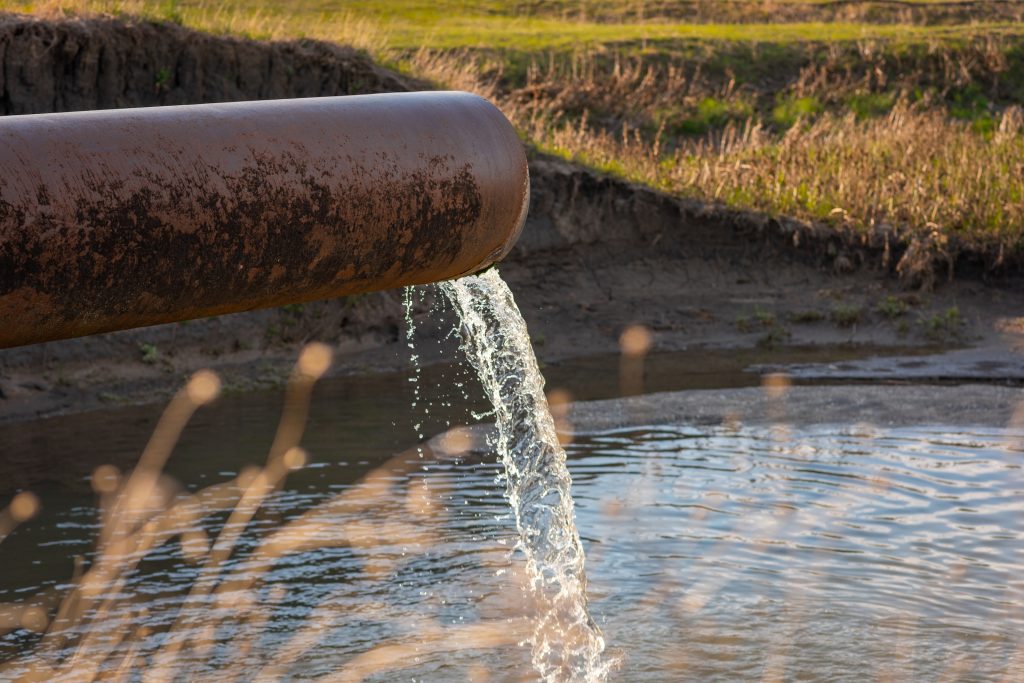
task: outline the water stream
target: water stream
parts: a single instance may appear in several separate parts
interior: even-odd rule
[[[602,658],[605,645],[603,636],[588,612],[583,547],[575,524],[570,475],[544,392],[544,380],[539,370],[526,325],[508,287],[494,268],[482,274],[444,283],[440,287],[456,309],[462,324],[463,347],[494,407],[497,432],[493,446],[505,467],[506,496],[511,506],[539,612],[531,644],[534,666],[546,682],[604,681],[608,665]]]

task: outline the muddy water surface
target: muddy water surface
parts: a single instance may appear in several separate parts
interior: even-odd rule
[[[845,426],[729,427],[680,425],[578,435],[567,447],[578,526],[586,553],[591,612],[621,665],[613,680],[949,680],[1014,681],[1024,667],[1024,454],[1019,433],[952,424],[884,429]],[[523,620],[533,613],[520,554],[514,551],[516,530],[497,478],[501,465],[475,432],[453,432],[420,454],[412,448],[407,377],[381,380],[338,380],[320,385],[304,444],[314,459],[271,497],[244,537],[233,566],[244,574],[246,549],[315,508],[327,532],[345,533],[359,542],[287,553],[259,571],[264,620],[223,618],[204,656],[184,655],[178,665],[186,677],[203,678],[228,667],[243,677],[400,681],[513,681],[534,679]],[[27,426],[4,449],[64,465],[33,486],[43,499],[43,513],[0,544],[0,603],[18,601],[45,589],[65,587],[76,555],[90,555],[97,530],[95,500],[82,473],[102,461],[136,456],[152,428],[152,411],[132,409],[106,413],[103,421],[68,418]],[[228,478],[264,456],[281,406],[278,392],[224,397],[187,429],[168,469],[186,487],[196,489]],[[173,542],[150,555],[126,590],[146,603],[154,648],[197,573]],[[427,434],[473,420],[470,410],[487,411],[464,369],[425,372]],[[617,364],[605,362],[601,388],[570,384],[578,369],[545,368],[551,386],[568,386],[578,397],[617,393]],[[11,660],[29,649],[36,637],[22,630],[0,637],[0,658]],[[428,388],[463,382],[469,397],[443,398]],[[756,385],[760,379],[737,372],[736,381]],[[248,641],[253,648],[240,659],[237,644]],[[393,523],[415,520],[414,533]]]

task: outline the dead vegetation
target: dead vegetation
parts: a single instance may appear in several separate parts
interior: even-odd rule
[[[740,209],[785,216],[886,242],[883,266],[893,269],[908,286],[928,288],[951,273],[962,250],[981,255],[985,270],[998,271],[1020,262],[1024,247],[1024,119],[1018,82],[1024,70],[1016,45],[987,37],[956,48],[931,48],[902,53],[874,44],[793,48],[800,58],[788,64],[777,54],[772,77],[738,69],[742,54],[725,50],[706,56],[550,54],[510,73],[509,61],[493,54],[420,51],[408,58],[408,68],[446,86],[472,90],[495,100],[537,148],[670,193]],[[840,271],[854,266],[838,261]]]
[[[472,440],[456,429],[438,442],[398,454],[352,486],[287,522],[260,523],[266,508],[291,473],[306,466],[310,456],[300,445],[306,424],[314,385],[332,363],[330,347],[316,343],[304,347],[287,387],[283,413],[264,465],[249,465],[231,479],[197,490],[187,488],[164,473],[165,465],[194,412],[216,398],[221,388],[218,376],[207,370],[196,373],[171,401],[134,469],[124,474],[111,464],[97,467],[90,480],[99,501],[99,531],[95,553],[78,561],[68,589],[55,588],[19,601],[0,604],[0,636],[17,630],[39,634],[13,657],[0,663],[0,679],[24,681],[144,681],[154,683],[178,680],[185,671],[234,680],[287,681],[296,662],[320,643],[328,626],[344,614],[338,602],[327,601],[312,611],[304,624],[270,652],[262,640],[285,590],[268,583],[275,564],[285,557],[324,548],[349,547],[362,559],[361,581],[385,586],[408,556],[423,553],[438,543],[446,515],[439,498],[444,488],[401,475],[420,470],[427,458],[454,459],[464,456]],[[508,601],[500,595],[487,604],[495,618],[448,626],[426,615],[406,625],[415,637],[379,640],[322,680],[358,682],[383,672],[411,667],[421,647],[440,653],[513,647],[531,635],[530,604],[520,591],[511,591]],[[197,571],[182,594],[171,600],[157,600],[133,582],[147,571],[146,562],[167,547]],[[39,498],[22,491],[0,513],[0,541],[40,510]],[[368,600],[359,607],[358,618],[386,623],[396,618],[379,600]],[[513,565],[509,578],[526,591],[526,577]],[[498,551],[492,561],[502,566],[509,556]],[[350,589],[343,581],[338,591]]]

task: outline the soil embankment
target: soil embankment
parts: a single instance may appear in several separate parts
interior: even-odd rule
[[[47,21],[16,15],[0,16],[0,112],[9,115],[133,107],[401,91],[409,88],[400,77],[371,63],[364,55],[345,47],[311,41],[272,44],[220,38],[188,30],[172,24],[96,19]]]
[[[897,257],[886,242],[818,229],[795,221],[732,211],[664,195],[549,158],[531,159],[533,195],[529,220],[520,241],[501,267],[524,311],[543,361],[615,351],[623,327],[636,322],[651,329],[656,349],[849,342],[878,344],[995,343],[1024,331],[1014,320],[1024,314],[1024,298],[1014,281],[995,289],[976,277],[969,261],[956,264],[959,278],[930,292],[903,292],[889,273]],[[377,65],[353,49],[311,41],[264,43],[203,35],[174,25],[99,19],[44,21],[21,17],[0,18],[0,110],[5,114],[399,91],[423,86]],[[0,351],[0,423],[111,404],[160,400],[197,367],[216,367],[236,389],[281,382],[302,343],[315,339],[331,342],[339,350],[338,373],[393,369],[404,361],[398,352],[402,321],[400,293],[388,293],[293,306]],[[422,310],[417,317],[423,334],[442,338],[449,331]],[[446,350],[424,350],[429,363]],[[940,251],[921,258],[942,260]]]

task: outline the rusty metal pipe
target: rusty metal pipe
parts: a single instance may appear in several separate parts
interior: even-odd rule
[[[0,348],[449,279],[485,268],[508,252],[523,226],[530,186],[524,149],[512,126],[491,103],[468,93],[432,92],[233,103],[4,117],[0,119]]]

